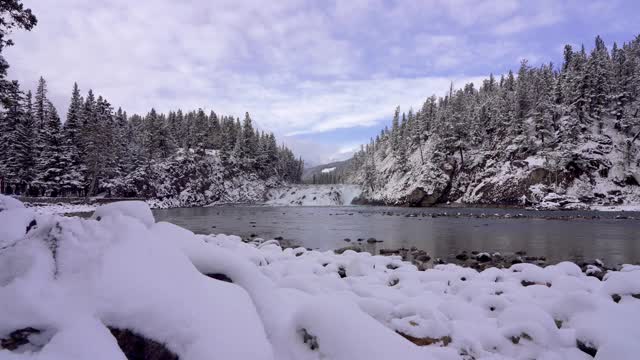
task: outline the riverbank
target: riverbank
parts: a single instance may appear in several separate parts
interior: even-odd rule
[[[607,271],[601,279],[585,274],[576,264],[565,262],[542,267],[531,264],[514,264],[504,269],[493,267],[481,271],[452,264],[441,265],[422,271],[399,256],[379,256],[347,250],[340,254],[296,248],[283,249],[276,240],[243,242],[238,236],[198,235],[170,223],[158,222],[143,202],[114,203],[98,208],[90,220],[35,213],[17,202],[0,198],[0,319],[1,356],[26,360],[33,351],[42,359],[67,358],[117,359],[148,356],[147,350],[163,351],[172,359],[208,359],[213,352],[227,359],[332,360],[375,359],[567,359],[632,360],[639,354],[640,318],[640,267],[626,264],[617,271]],[[146,346],[126,346],[134,341]]]

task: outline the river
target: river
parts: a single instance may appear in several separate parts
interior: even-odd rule
[[[365,250],[376,254],[380,249],[417,247],[436,257],[451,258],[463,250],[511,253],[523,250],[533,256],[545,256],[551,263],[566,260],[578,262],[585,260],[602,259],[608,264],[635,263],[640,262],[640,219],[640,212],[604,212],[582,211],[561,212],[482,208],[402,208],[355,206],[331,207],[279,207],[234,205],[197,208],[185,208],[153,210],[157,221],[168,221],[201,234],[219,233],[239,235],[246,238],[253,236],[268,239],[282,237],[286,240],[305,247],[322,250],[334,249],[349,245],[344,239],[349,238],[353,244],[360,238],[366,240],[361,242]],[[365,241],[370,237],[383,241],[371,244]]]

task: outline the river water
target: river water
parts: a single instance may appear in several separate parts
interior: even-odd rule
[[[546,256],[550,263],[566,260],[579,262],[585,260],[602,259],[608,264],[633,263],[640,262],[640,219],[640,212],[626,212],[622,213],[581,211],[561,212],[531,211],[514,209],[468,208],[401,208],[348,206],[344,207],[278,207],[233,205],[199,208],[186,208],[153,210],[157,221],[168,221],[201,234],[219,233],[240,235],[245,238],[255,236],[267,239],[279,237],[308,248],[328,250],[350,245],[343,239],[350,238],[354,244],[359,237],[365,240],[361,242],[365,250],[376,254],[380,249],[416,247],[425,250],[435,257],[450,258],[462,251],[482,251],[508,253],[524,250],[528,255]],[[368,244],[365,239],[373,238],[383,241],[375,244]],[[636,219],[616,219],[616,217],[630,217]]]

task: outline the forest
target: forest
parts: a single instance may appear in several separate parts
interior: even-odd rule
[[[17,82],[10,82],[3,103],[5,109],[0,115],[0,133],[2,137],[0,153],[0,173],[3,193],[36,196],[93,196],[101,193],[110,196],[155,196],[144,191],[154,179],[155,174],[149,170],[152,166],[191,157],[196,160],[213,156],[218,156],[224,166],[225,178],[250,173],[262,179],[276,178],[282,181],[295,183],[300,181],[303,168],[302,160],[296,158],[290,149],[277,143],[274,135],[255,129],[248,112],[242,121],[232,116],[219,116],[213,111],[208,114],[202,109],[185,112],[178,110],[164,114],[152,109],[145,115],[129,115],[121,109],[115,109],[103,96],[95,96],[92,89],[83,97],[77,84],[74,84],[66,120],[62,123],[58,112],[47,96],[47,82],[41,77],[34,95],[29,91],[24,93]]]

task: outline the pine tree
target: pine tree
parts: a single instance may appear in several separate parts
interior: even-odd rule
[[[81,138],[82,122],[83,124],[82,114],[83,116],[82,108],[84,102],[80,93],[77,83],[74,83],[71,100],[67,114],[67,118],[64,124],[62,135],[62,148],[69,165],[63,169],[64,172],[62,176],[61,185],[65,192],[79,195],[83,186],[84,167],[82,163],[81,151],[82,145]]]
[[[243,121],[242,129],[244,142],[243,147],[243,153],[245,161],[245,165],[250,168],[255,165],[255,159],[257,155],[258,143],[256,135],[252,125],[252,121],[250,117],[248,112],[247,112]]]
[[[9,87],[2,99],[2,106],[5,111],[0,115],[2,118],[1,138],[0,151],[2,151],[0,159],[0,175],[3,179],[4,186],[10,188],[12,193],[20,193],[22,180],[20,177],[22,168],[21,159],[21,154],[18,153],[19,147],[20,135],[19,130],[21,122],[24,121],[25,112],[23,95],[19,88],[18,83],[14,81],[10,83]]]
[[[45,103],[43,112],[46,117],[41,134],[42,148],[37,165],[38,173],[36,178],[36,182],[41,190],[41,194],[54,197],[60,195],[62,189],[61,184],[62,177],[65,167],[69,165],[67,159],[63,156],[62,145],[61,122],[56,110],[52,103],[48,99]]]
[[[30,186],[35,178],[35,170],[36,160],[34,152],[35,150],[35,124],[33,116],[32,95],[29,91],[25,98],[24,114],[16,128],[16,134],[14,146],[12,153],[14,157],[14,161],[19,164],[20,170],[19,177],[21,181],[21,192],[25,194],[30,194]]]
[[[587,91],[586,95],[589,106],[589,115],[597,120],[598,130],[601,134],[604,124],[602,116],[608,104],[611,81],[611,60],[603,40],[598,35],[595,42],[595,46],[587,62],[586,71],[588,75]]]
[[[221,124],[216,113],[211,110],[209,117],[210,128],[209,135],[209,140],[212,149],[220,150],[221,146]]]
[[[401,139],[400,138],[400,125],[399,121],[400,107],[398,106],[394,112],[394,116],[392,121],[391,138],[391,149],[395,156],[396,152],[397,153]]]
[[[47,113],[47,105],[48,101],[47,96],[47,85],[44,78],[40,77],[36,91],[34,101],[34,119],[36,126],[36,138],[35,145],[36,143],[35,154],[38,159],[42,156],[41,154],[44,149],[44,145],[47,137],[45,125],[47,121],[48,114]]]
[[[13,85],[11,81],[6,80],[7,73],[9,66],[2,53],[5,47],[14,45],[13,39],[6,38],[14,29],[18,28],[30,31],[37,24],[37,20],[29,8],[25,9],[19,0],[3,0],[0,5],[0,94],[0,104],[8,101],[7,97],[11,95]]]

